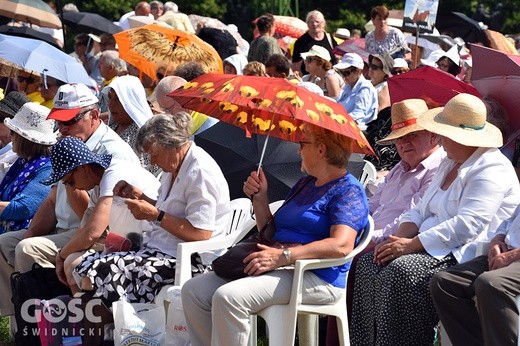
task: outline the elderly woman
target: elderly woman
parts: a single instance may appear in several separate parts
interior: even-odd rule
[[[378,55],[369,55],[369,70],[368,74],[370,78],[372,84],[376,90],[378,95],[378,112],[386,108],[391,106],[390,97],[387,81],[391,74],[391,70],[393,67],[393,59],[388,54]]]
[[[309,51],[301,54],[301,56],[304,60],[306,69],[310,74],[303,76],[302,81],[307,82],[312,82],[318,85],[323,91],[324,96],[327,96],[336,99],[338,98],[345,83],[342,77],[332,67],[331,60],[331,56],[327,49],[317,45],[314,45]]]
[[[229,191],[227,183],[218,165],[207,153],[190,141],[191,116],[183,111],[173,115],[156,115],[146,122],[139,131],[137,137],[138,149],[150,154],[151,162],[158,165],[163,171],[158,197],[155,201],[138,188],[122,180],[114,187],[114,195],[127,198],[128,207],[136,219],[153,222],[146,246],[137,252],[130,252],[126,258],[124,266],[131,263],[134,268],[127,273],[124,281],[110,279],[112,275],[111,265],[118,259],[117,255],[97,253],[86,258],[75,270],[80,277],[86,277],[93,287],[84,284],[85,280],[81,281],[81,289],[94,289],[109,307],[113,301],[123,298],[131,302],[150,302],[162,286],[173,282],[175,275],[175,260],[178,242],[188,241],[205,240],[223,233],[228,220],[229,210]],[[146,286],[146,291],[142,289],[141,275],[148,262],[152,260],[162,279],[150,278]],[[202,253],[201,258],[204,265],[209,265],[216,256],[211,253]],[[113,285],[113,290],[107,290],[107,285]],[[143,258],[149,260],[141,262],[137,258]]]
[[[337,46],[337,42],[335,40],[330,34],[326,32],[326,22],[324,16],[320,11],[315,10],[308,13],[306,17],[306,22],[309,30],[301,36],[295,41],[292,57],[292,68],[296,75],[297,74],[301,73],[300,77],[307,74],[305,66],[302,62],[303,60],[300,54],[310,50],[312,46],[317,45],[321,46],[327,49],[332,59],[333,64],[337,62],[336,58],[333,54],[333,49]]]
[[[370,82],[364,78],[363,73],[364,63],[361,57],[355,53],[348,53],[343,56],[341,62],[333,66],[343,78],[345,82],[343,89],[338,101],[345,109],[356,121],[362,130],[366,130],[366,125],[377,117],[378,105],[378,98],[376,90]]]
[[[0,233],[18,230],[27,228],[36,211],[49,192],[51,188],[39,183],[51,174],[50,148],[56,141],[56,135],[53,131],[54,127],[54,120],[46,120],[50,109],[29,101],[22,106],[12,119],[6,118],[3,123],[11,130],[12,149],[19,157],[9,169],[0,184]]]
[[[247,256],[246,278],[230,281],[219,277],[212,272],[190,279],[182,288],[182,299],[192,345],[247,345],[250,329],[248,316],[272,304],[288,304],[291,293],[291,285],[294,271],[289,266],[299,259],[310,258],[334,258],[343,257],[353,249],[357,234],[367,225],[368,211],[367,200],[361,185],[345,168],[351,153],[352,139],[307,123],[300,145],[300,154],[302,158],[302,169],[310,175],[298,181],[289,194],[288,202],[279,209],[274,218],[276,229],[274,239],[278,241],[298,242],[303,245],[284,249],[277,249],[259,245],[259,251]],[[339,299],[345,287],[348,264],[340,267],[315,270],[304,275],[304,286],[310,289],[303,294],[303,302],[311,304],[333,302]],[[258,228],[263,228],[273,217],[269,210],[267,194],[268,185],[264,173],[251,173],[244,185],[245,195],[252,197]]]
[[[110,114],[109,126],[127,143],[135,150],[138,130],[153,114],[146,98],[146,92],[138,77],[128,75],[115,78],[109,85],[108,98],[108,106]],[[158,168],[150,164],[149,158],[145,155],[141,155],[140,160],[143,167],[153,173],[157,172]]]
[[[370,16],[375,28],[375,29],[367,33],[365,37],[365,50],[372,54],[381,54],[388,53],[394,58],[400,58],[404,57],[404,51],[407,47],[404,34],[397,28],[388,26],[387,19],[389,15],[389,10],[384,6],[376,6],[371,11]]]
[[[418,124],[428,131],[438,134],[448,158],[441,163],[435,176],[420,202],[412,209],[402,215],[396,233],[377,245],[374,252],[363,255],[357,264],[351,332],[354,345],[433,345],[434,329],[438,319],[429,291],[430,278],[438,271],[469,260],[477,255],[487,230],[494,229],[504,220],[511,216],[519,200],[520,189],[511,162],[496,149],[502,145],[502,135],[496,127],[486,121],[486,107],[480,99],[468,94],[459,94],[450,100],[444,108],[435,108],[426,112],[417,119]]]

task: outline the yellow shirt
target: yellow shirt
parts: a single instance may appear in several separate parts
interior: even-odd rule
[[[195,133],[204,123],[208,118],[208,116],[198,112],[194,111],[192,111],[191,114],[193,121],[193,126],[191,134]]]
[[[31,102],[35,102],[36,103],[41,104],[45,101],[43,97],[41,96],[40,92],[37,91],[32,93],[27,95],[27,96]]]
[[[42,103],[40,104],[52,110],[54,102],[53,102],[54,100],[52,99],[48,99],[50,100],[45,101]]]

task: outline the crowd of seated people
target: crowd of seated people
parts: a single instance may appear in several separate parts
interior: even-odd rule
[[[246,258],[245,278],[234,280],[223,279],[210,270],[216,252],[196,254],[191,260],[195,276],[182,287],[182,301],[192,345],[247,345],[251,331],[248,318],[268,306],[289,303],[294,264],[298,259],[343,257],[354,249],[370,214],[376,227],[369,246],[351,262],[343,266],[307,272],[304,277],[303,303],[330,304],[347,294],[351,345],[433,345],[440,320],[453,344],[513,345],[517,340],[518,313],[514,297],[520,294],[518,216],[520,187],[512,163],[500,150],[506,137],[489,107],[489,101],[465,93],[452,97],[444,107],[433,107],[431,100],[412,98],[391,104],[386,79],[409,70],[406,61],[407,48],[399,33],[386,26],[387,9],[380,5],[370,13],[376,29],[367,37],[371,54],[367,60],[352,52],[337,58],[332,51],[337,43],[326,32],[324,15],[314,10],[307,17],[308,33],[296,46],[299,54],[291,60],[284,49],[276,49],[256,62],[237,52],[224,58],[223,73],[287,79],[292,82],[306,81],[342,105],[364,131],[386,109],[390,114],[389,131],[377,140],[378,146],[390,146],[400,157],[367,193],[346,167],[351,155],[352,139],[306,122],[299,151],[306,176],[296,183],[276,215],[269,210],[267,177],[261,169],[250,174],[243,186],[244,196],[251,199],[258,230],[269,223],[275,224],[275,240],[301,243],[285,250],[263,246]],[[163,286],[174,283],[178,243],[205,240],[221,235],[230,217],[228,184],[215,160],[193,142],[193,136],[212,126],[217,120],[184,108],[168,94],[206,72],[198,61],[158,68],[157,79],[145,87],[139,77],[133,77],[113,46],[108,47],[95,60],[103,81],[99,96],[83,84],[68,84],[51,77],[21,70],[16,73],[17,90],[0,102],[0,114],[9,137],[0,134],[11,161],[0,159],[4,171],[0,186],[0,316],[14,314],[9,279],[13,271],[29,272],[35,264],[56,269],[57,278],[85,302],[100,297],[104,304],[96,335],[83,335],[84,344],[102,344],[104,325],[114,322],[109,307],[116,301],[151,303]],[[146,231],[147,241],[137,250],[111,252],[100,246],[119,225],[110,221],[115,197],[122,198],[135,219],[151,225]],[[435,61],[438,68],[457,76],[462,62],[447,52]],[[327,345],[338,345],[336,319],[328,319]],[[151,263],[157,272],[144,286],[141,277]],[[264,39],[273,45],[271,17],[267,16],[269,26]]]

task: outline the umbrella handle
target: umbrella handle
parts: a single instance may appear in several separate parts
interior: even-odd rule
[[[264,157],[267,145],[269,138],[269,136],[270,132],[269,132],[266,137],[266,139],[263,146],[261,154],[260,161],[258,165],[257,173],[258,175],[262,166],[262,164]]]

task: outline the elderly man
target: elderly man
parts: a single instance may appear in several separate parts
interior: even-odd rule
[[[195,34],[195,29],[192,24],[187,15],[178,11],[178,7],[175,3],[171,2],[166,2],[164,5],[164,12],[157,20],[165,23],[169,25],[174,29],[183,31]]]
[[[86,191],[77,190],[60,182],[52,187],[51,191],[38,209],[28,229],[19,231],[10,232],[0,235],[0,315],[10,315],[14,313],[11,299],[10,275],[15,271],[26,272],[32,269],[33,264],[37,263],[44,267],[54,267],[58,250],[66,244],[80,227],[80,222],[86,210],[89,198]],[[59,88],[49,118],[56,120],[60,132],[63,137],[74,136],[86,143],[87,147],[97,154],[110,154],[115,158],[128,161],[140,165],[139,160],[130,146],[126,143],[112,130],[99,119],[98,100],[86,85],[80,84],[66,84]],[[94,217],[85,220],[81,228],[90,227],[95,223]]]
[[[141,1],[136,4],[134,11],[129,12],[122,15],[119,20],[119,26],[124,30],[128,30],[130,29],[129,18],[135,16],[144,16],[148,17],[152,20],[154,20],[154,16],[151,13],[151,8],[149,3],[145,1]]]
[[[187,82],[184,78],[176,76],[166,76],[157,85],[154,92],[150,98],[165,112],[171,114],[181,111],[191,111],[183,109],[179,103],[167,95],[182,86]],[[217,120],[200,113],[194,111],[190,113],[193,119],[193,129],[192,127],[193,134],[197,134],[207,129],[215,124]]]
[[[313,45],[318,45],[327,49],[332,57],[332,64],[336,63],[336,59],[333,53],[333,49],[337,46],[337,43],[331,35],[325,31],[326,25],[325,19],[322,13],[316,10],[315,10],[308,13],[306,17],[306,22],[308,26],[308,31],[295,41],[292,57],[293,66],[292,67],[293,71],[297,71],[302,73],[301,76],[307,74],[301,54],[309,51]]]
[[[468,262],[451,267],[434,275],[430,283],[430,291],[441,321],[453,345],[516,345],[518,338],[518,311],[515,300],[520,293],[520,207],[517,207],[511,218],[503,222],[496,231],[489,231],[489,238],[493,237],[491,241],[487,256],[480,256]]]
[[[347,283],[347,306],[350,310],[352,300],[357,259],[366,253],[373,250],[374,246],[396,232],[398,227],[401,214],[413,208],[423,196],[436,172],[441,161],[446,155],[443,149],[439,146],[437,135],[426,131],[416,123],[417,118],[429,109],[423,99],[408,99],[393,104],[391,108],[392,131],[388,136],[378,142],[378,144],[387,145],[394,144],[401,158],[400,162],[387,174],[375,193],[369,200],[369,208],[374,221],[374,234],[371,242],[368,247],[353,260],[349,274],[349,279]],[[329,326],[327,336],[327,346],[338,344],[335,320],[329,318]]]

